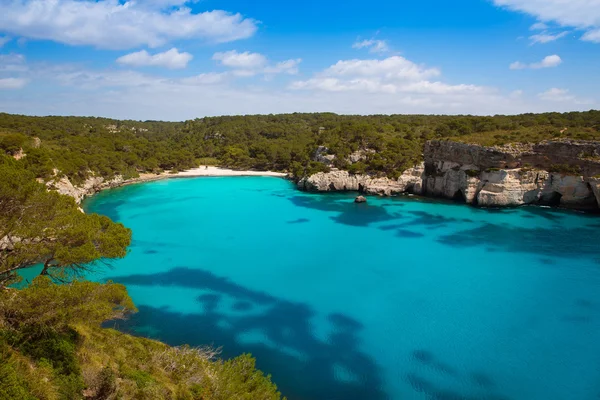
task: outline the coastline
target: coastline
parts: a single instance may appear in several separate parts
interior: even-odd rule
[[[130,185],[167,179],[180,178],[209,177],[241,177],[260,176],[284,178],[288,175],[285,173],[266,171],[237,170],[208,166],[209,167],[203,166],[176,173],[165,172],[158,174],[142,174],[138,177],[129,179],[124,179],[119,176],[114,179],[106,181],[101,177],[90,177],[80,186],[75,186],[65,177],[57,181],[46,184],[49,189],[58,191],[59,193],[73,197],[79,205],[84,199],[104,190]]]
[[[159,174],[140,174],[139,178],[134,178],[122,181],[118,186],[149,182],[166,179],[177,178],[210,177],[234,177],[238,176],[242,177],[247,176],[257,176],[278,177],[285,178],[288,174],[270,171],[236,170],[211,166],[207,167],[200,167],[178,172],[174,174],[167,171]]]

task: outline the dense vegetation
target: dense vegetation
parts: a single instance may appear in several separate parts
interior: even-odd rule
[[[394,176],[420,159],[424,141],[431,139],[449,139],[491,145],[504,144],[512,142],[536,142],[547,139],[569,138],[592,140],[600,140],[600,111],[535,114],[490,117],[403,115],[345,116],[328,113],[217,117],[197,119],[181,123],[120,121],[98,118],[64,117],[27,117],[0,113],[0,149],[16,155],[22,148],[27,155],[23,162],[37,177],[50,178],[56,168],[77,183],[93,172],[109,178],[118,173],[130,178],[141,172],[158,172],[164,170],[179,170],[202,164],[215,164],[235,168],[267,169],[292,172],[296,176],[324,169],[323,164],[312,161],[317,146],[325,146],[330,154],[336,155],[335,167],[348,168],[347,155],[362,149],[376,150],[368,153],[366,159],[352,166],[352,171]]]
[[[218,352],[211,349],[197,349],[186,347],[170,347],[162,343],[99,327],[103,321],[122,317],[135,308],[122,285],[82,282],[60,285],[53,284],[48,277],[39,277],[27,288],[19,290],[11,289],[0,290],[0,400],[45,400],[62,399],[66,400],[87,399],[101,400],[116,399],[162,399],[277,400],[281,397],[273,383],[255,368],[254,359],[247,354],[228,361],[217,360]]]

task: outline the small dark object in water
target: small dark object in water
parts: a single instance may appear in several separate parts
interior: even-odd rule
[[[367,201],[367,199],[363,196],[359,196],[355,198],[355,203],[366,203]]]

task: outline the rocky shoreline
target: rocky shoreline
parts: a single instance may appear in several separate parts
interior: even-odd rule
[[[300,179],[297,184],[300,190],[318,192],[341,191],[355,191],[367,194],[389,196],[407,193],[458,200],[474,206],[489,207],[507,207],[531,204],[554,206],[587,211],[600,211],[600,143],[583,141],[553,141],[530,145],[507,146],[494,148],[448,141],[431,141],[426,143],[424,150],[424,162],[404,172],[398,179],[376,178],[368,175],[352,174],[341,170],[319,173]]]
[[[165,172],[158,174],[140,174],[138,178],[125,179],[119,175],[112,179],[108,180],[102,177],[90,177],[81,185],[75,186],[68,178],[63,176],[60,180],[51,181],[46,183],[48,189],[55,190],[60,193],[74,198],[79,205],[85,198],[93,195],[103,190],[114,188],[127,185],[149,182],[166,179],[179,178],[204,177],[245,176],[262,176],[285,177],[287,174],[269,171],[240,171],[214,167],[200,167],[189,170],[176,173]]]
[[[297,180],[297,188],[304,191],[315,192],[352,191],[370,195],[389,196],[408,194],[451,199],[475,206],[486,207],[511,207],[529,204],[555,206],[586,211],[600,212],[600,143],[583,141],[553,141],[530,145],[514,145],[499,147],[491,147],[448,141],[431,141],[424,144],[424,162],[403,172],[398,179],[371,176],[367,174],[352,174],[344,170],[333,169],[329,172],[320,172]],[[48,188],[73,197],[79,204],[85,198],[103,190],[131,184],[181,177],[216,176],[287,176],[281,173],[254,171],[236,171],[212,167],[203,167],[178,173],[144,174],[132,179],[123,179],[120,175],[108,181],[101,177],[90,177],[81,186],[75,186],[65,177],[47,184]]]

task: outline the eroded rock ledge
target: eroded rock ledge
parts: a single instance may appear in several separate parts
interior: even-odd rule
[[[545,142],[533,145],[506,146],[493,148],[447,141],[430,141],[424,147],[424,164],[405,171],[399,179],[377,178],[366,175],[353,175],[345,171],[335,170],[328,173],[319,173],[302,179],[297,183],[300,189],[310,191],[358,191],[364,193],[390,196],[405,193],[409,193],[454,199],[470,204],[488,207],[511,206],[534,204],[558,206],[582,210],[600,210],[600,142],[572,141]]]

